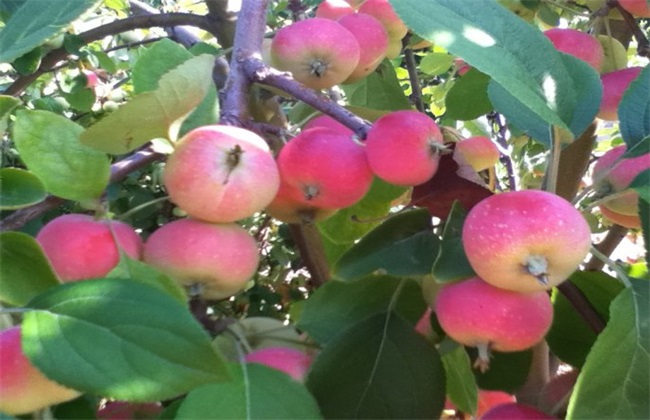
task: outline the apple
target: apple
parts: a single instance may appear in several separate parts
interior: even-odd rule
[[[595,188],[599,196],[606,196],[610,194],[616,193],[617,197],[603,203],[600,207],[621,215],[638,217],[638,192],[628,188],[632,181],[643,171],[650,168],[650,154],[645,154],[631,158],[621,158],[627,150],[627,145],[621,145],[611,149],[597,159],[593,169],[593,177],[596,184]]]
[[[325,89],[330,88],[345,81],[356,68],[359,61],[360,47],[358,42],[352,33],[337,22],[329,19],[319,18],[312,18],[299,21],[278,30],[271,44],[271,57],[272,65],[278,69],[291,72],[296,80],[313,89]]]
[[[68,401],[78,397],[80,392],[63,386],[49,379],[31,363],[22,350],[21,339],[21,326],[14,326],[0,332],[0,412],[12,416],[26,414],[42,409],[46,407]]]
[[[612,223],[631,229],[641,229],[641,221],[639,215],[627,215],[615,212],[609,209],[602,204],[600,207],[600,212],[604,219]]]
[[[462,58],[455,58],[453,62],[453,65],[458,75],[461,76],[467,73],[471,68]]]
[[[474,417],[479,418],[484,415],[487,411],[496,406],[501,404],[512,403],[516,402],[516,398],[514,395],[507,393],[503,391],[493,390],[488,390],[478,389],[478,399],[477,410]]]
[[[304,202],[304,200],[293,197],[292,188],[285,183],[281,183],[279,191],[273,201],[265,209],[266,213],[276,219],[286,223],[301,224],[310,224],[316,222],[325,220],[336,213],[339,209],[330,209],[320,208]]]
[[[470,165],[475,171],[479,172],[495,166],[498,161],[500,156],[499,151],[495,143],[490,138],[483,136],[474,136],[462,140],[456,143],[454,150],[454,155],[460,155],[464,161]]]
[[[249,217],[266,207],[276,195],[280,181],[279,172],[274,158],[265,140],[251,131],[238,127],[219,125],[208,125],[190,131],[178,142],[173,153],[168,158],[163,175],[163,182],[171,200],[193,218],[216,223],[228,223]]]
[[[268,347],[261,349],[255,350],[245,356],[246,363],[258,363],[281,371],[292,377],[295,381],[303,382],[314,358],[309,354],[294,348],[284,347]]]
[[[244,229],[236,224],[213,224],[188,218],[173,221],[164,225],[151,234],[144,246],[143,260],[167,274],[180,284],[191,289],[189,295],[199,295],[205,299],[216,300],[227,298],[242,290],[256,272],[259,262],[259,251],[255,239]]]
[[[355,14],[355,9],[347,1],[343,0],[323,0],[318,6],[315,12],[315,16],[319,18],[324,18],[333,20],[337,20],[342,17],[346,15]]]
[[[647,0],[618,0],[618,4],[627,11],[635,17],[640,18],[650,18],[650,7],[648,4]]]
[[[160,403],[140,403],[121,401],[107,401],[96,413],[97,419],[102,420],[113,420],[136,419],[152,419],[159,418],[159,414],[165,409]]]
[[[381,63],[386,56],[387,49],[389,45],[389,40],[388,35],[383,25],[375,18],[366,14],[356,13],[341,17],[337,22],[352,33],[361,47],[358,65],[344,83],[353,83],[364,78],[373,72]]]
[[[352,136],[354,134],[353,130],[344,125],[330,116],[325,114],[321,114],[311,119],[303,126],[302,130],[307,130],[312,128],[321,127],[329,128],[344,134]]]
[[[479,417],[479,420],[552,420],[557,418],[548,415],[531,406],[519,403],[508,403],[506,404],[502,404],[492,408],[481,417]]]
[[[355,9],[357,9],[367,0],[344,0],[348,3]]]
[[[385,28],[390,38],[400,40],[407,34],[408,30],[406,25],[395,12],[392,6],[388,0],[367,0],[359,6],[358,12],[372,16],[380,22]]]
[[[85,69],[80,72],[85,76],[86,80],[86,88],[90,88],[91,89],[98,85],[99,81],[99,77],[98,76],[95,72],[88,70],[85,70]]]
[[[120,250],[133,259],[140,259],[143,245],[142,240],[132,227],[120,221],[98,220],[89,215],[81,214],[64,214],[50,221],[38,232],[36,239],[40,244],[54,271],[62,282],[68,282],[105,276],[120,262]]]
[[[571,28],[554,28],[544,31],[544,35],[551,41],[557,50],[574,56],[586,62],[593,67],[596,71],[600,71],[604,58],[604,52],[600,42],[595,38],[588,34]]]
[[[548,294],[544,291],[521,293],[495,287],[476,276],[466,280],[444,284],[437,294],[432,305],[435,311],[440,325],[447,335],[460,344],[478,348],[479,356],[474,365],[484,372],[489,368],[489,351],[512,352],[528,349],[542,340],[550,328],[553,317],[553,308]]]
[[[637,78],[643,67],[630,67],[607,73],[601,75],[601,80],[603,87],[603,95],[599,111],[595,117],[605,120],[614,121],[618,121],[618,107],[624,93],[627,89],[632,81]]]
[[[352,136],[323,127],[318,127],[302,131],[283,146],[279,154],[277,160],[282,182],[286,188],[286,196],[293,200],[306,206],[327,209],[338,209],[350,206],[359,201],[369,190],[374,177],[368,164],[363,146],[356,142]]]
[[[548,192],[536,190],[520,190],[493,195],[481,201],[470,210],[465,220],[462,231],[462,243],[469,262],[478,276],[494,286],[518,292],[529,293],[549,289],[567,279],[578,267],[589,251],[591,244],[591,235],[589,226],[579,211],[563,198]]]
[[[600,69],[600,73],[603,74],[622,69],[627,68],[627,52],[622,43],[615,38],[604,34],[600,34],[595,37],[600,43],[603,50],[604,56],[602,64]]]
[[[437,172],[440,156],[440,151],[444,148],[442,134],[437,124],[425,114],[411,110],[390,112],[376,120],[368,132],[366,140],[366,152],[371,169],[378,177],[389,183],[402,186],[412,186],[424,183],[432,177]]]
[[[424,313],[418,321],[415,326],[415,331],[426,338],[433,335],[433,330],[431,324],[431,317],[433,310],[431,307],[427,307],[426,311]]]

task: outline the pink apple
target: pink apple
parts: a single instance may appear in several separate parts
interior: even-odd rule
[[[90,88],[91,89],[98,85],[99,81],[99,77],[98,76],[95,72],[88,70],[82,70],[81,73],[85,76],[86,80],[86,88]]]
[[[359,13],[354,13],[342,17],[337,21],[353,34],[361,47],[358,65],[344,83],[353,83],[371,74],[381,63],[386,56],[387,49],[389,45],[389,40],[388,35],[383,25],[376,19],[370,15]]]
[[[329,128],[344,134],[352,136],[354,134],[353,130],[349,128],[333,118],[328,115],[322,114],[311,119],[303,126],[302,130],[307,130],[312,128],[321,127]]]
[[[97,411],[97,419],[102,420],[119,420],[136,419],[140,420],[145,419],[154,419],[159,418],[159,414],[165,409],[160,403],[140,403],[121,401],[110,401]]]
[[[310,224],[319,221],[325,220],[335,214],[339,210],[321,208],[305,203],[304,200],[295,198],[292,195],[293,188],[289,187],[286,183],[281,183],[278,193],[274,199],[265,210],[269,215],[283,222],[297,224]]]
[[[540,411],[533,407],[524,404],[516,403],[509,403],[507,404],[502,404],[494,407],[483,415],[479,420],[550,420],[557,419]]]
[[[489,350],[504,352],[511,352],[524,350],[533,346],[543,339],[550,327],[553,317],[553,308],[548,294],[544,291],[521,293],[503,289],[493,286],[477,277],[458,282],[444,284],[436,296],[433,306],[441,326],[448,336],[461,344],[478,348],[480,354],[474,366],[484,371],[489,367]]]
[[[13,416],[26,414],[57,404],[74,399],[79,396],[80,392],[63,386],[49,379],[31,363],[22,350],[21,339],[21,326],[14,326],[0,332],[0,412]]]
[[[142,240],[130,225],[119,221],[97,220],[90,215],[80,214],[67,214],[58,217],[47,223],[39,232],[36,237],[51,264],[54,271],[62,282],[67,282],[102,277],[109,273],[118,263],[120,258],[120,250],[133,259],[139,259],[142,251]]]
[[[356,68],[359,61],[360,51],[359,43],[353,35],[339,23],[330,19],[318,18],[313,18],[296,22],[277,31],[271,46],[271,58],[273,66],[280,70],[290,71],[296,80],[313,89],[325,89],[330,88],[345,81]]]
[[[599,208],[601,214],[604,218],[612,223],[631,229],[637,229],[641,228],[641,221],[639,215],[627,215],[615,212],[609,209],[602,204]]]
[[[618,0],[618,4],[624,9],[634,16],[638,18],[650,18],[650,7],[648,4],[647,0]]]
[[[318,6],[315,12],[315,16],[319,18],[324,18],[333,20],[337,20],[342,17],[346,15],[355,14],[355,9],[347,1],[343,0],[323,0]]]
[[[603,87],[603,95],[599,111],[597,117],[604,120],[614,121],[618,121],[618,107],[623,96],[632,81],[637,78],[643,67],[630,67],[623,69],[614,71],[601,75],[601,80]]]
[[[553,28],[543,32],[548,37],[557,50],[574,56],[590,64],[597,72],[600,71],[604,58],[604,52],[600,42],[595,38],[588,34],[571,28]]]
[[[385,181],[396,185],[407,186],[412,186],[424,183],[436,173],[439,164],[440,152],[443,147],[443,136],[437,124],[425,114],[410,110],[392,112],[381,117],[374,123],[368,133],[366,141],[366,152],[371,169],[377,176]]]
[[[486,412],[497,405],[516,402],[516,397],[513,395],[502,391],[494,390],[485,390],[479,389],[478,394],[478,399],[477,410],[474,417],[479,418]]]
[[[282,371],[297,381],[303,382],[305,378],[313,360],[313,356],[303,351],[287,347],[270,347],[256,350],[246,355],[245,361],[249,363],[258,363]]]
[[[495,143],[490,138],[483,136],[474,136],[462,140],[456,143],[454,150],[454,155],[460,155],[464,161],[470,165],[477,172],[482,171],[495,166],[498,161],[500,156],[499,151]]]
[[[249,217],[261,210],[269,204],[277,192],[280,181],[278,168],[265,140],[253,132],[238,127],[218,125],[209,125],[192,130],[181,139],[168,159],[164,170],[163,181],[171,200],[191,217],[210,222],[228,223]]]
[[[460,58],[456,58],[453,62],[454,68],[455,68],[458,75],[461,76],[467,73],[471,68],[464,60]]]
[[[294,200],[307,206],[328,209],[338,209],[350,206],[359,201],[368,191],[373,180],[373,175],[366,159],[364,148],[350,136],[327,128],[318,127],[312,129],[304,130],[284,145],[278,156],[277,161],[282,181],[286,185],[287,195]]]
[[[198,294],[207,299],[215,300],[227,298],[242,290],[255,273],[259,263],[259,251],[255,239],[244,229],[236,224],[213,224],[191,219],[180,219],[165,224],[153,233],[145,243],[143,260],[167,274],[180,284],[190,288],[190,295]]]
[[[395,12],[392,6],[388,0],[366,0],[358,9],[359,13],[367,14],[372,16],[384,25],[390,38],[401,40],[408,32],[408,28]]]
[[[425,337],[429,337],[433,334],[433,330],[431,324],[431,320],[430,318],[433,311],[432,307],[427,307],[426,311],[415,325],[415,331]]]
[[[578,267],[589,251],[591,244],[591,235],[589,226],[580,212],[564,199],[554,194],[536,190],[524,190],[501,193],[491,196],[481,201],[470,210],[464,223],[462,234],[462,242],[469,262],[477,275],[496,287],[526,293],[549,289],[567,279]]]

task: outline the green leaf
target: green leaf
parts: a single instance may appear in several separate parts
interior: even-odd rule
[[[37,295],[52,287],[60,284],[40,246],[32,236],[18,232],[5,232],[0,234],[0,292],[0,300],[15,306],[22,306]]]
[[[462,346],[456,346],[452,351],[442,352],[442,361],[446,375],[446,391],[449,398],[454,405],[460,410],[467,413],[475,414],[478,406],[478,389],[471,362],[467,353]]]
[[[639,194],[639,198],[650,204],[650,169],[647,169],[637,175],[629,186],[633,189]]]
[[[487,94],[487,90],[490,79],[490,77],[475,69],[471,69],[456,81],[448,93],[445,101],[446,107],[446,111],[445,116],[453,119],[466,121],[475,119],[491,111],[493,107]]]
[[[630,148],[627,148],[622,158],[631,158],[641,156],[646,154],[650,154],[650,134],[639,141]]]
[[[424,56],[421,60],[419,66],[419,70],[426,74],[431,75],[439,75],[449,70],[453,63],[454,57],[446,53],[435,52],[431,52]]]
[[[313,293],[304,304],[303,311],[297,323],[298,328],[309,333],[310,337],[322,344],[328,343],[340,333],[358,322],[372,315],[387,311],[393,299],[397,299],[394,310],[414,327],[426,309],[426,304],[423,299],[421,290],[415,281],[386,276],[370,276],[351,283],[344,283],[336,281],[329,281]]]
[[[117,266],[107,274],[107,278],[129,279],[143,283],[156,288],[168,294],[185,305],[187,301],[187,295],[182,287],[169,277],[151,266],[137,260],[135,260],[123,254]]]
[[[415,332],[413,326],[392,312],[383,312],[370,317],[350,327],[326,345],[314,361],[306,384],[318,402],[325,418],[438,418],[443,408],[445,397],[445,373],[437,351],[422,336]]]
[[[31,50],[47,39],[58,33],[62,32],[69,24],[101,2],[97,0],[81,0],[61,2],[57,1],[27,0],[8,20],[5,27],[0,32],[0,62],[10,62]]]
[[[505,353],[492,351],[490,355],[490,368],[484,373],[477,369],[473,370],[479,388],[486,390],[500,390],[509,393],[515,393],[525,382],[531,367],[532,359],[532,350],[525,350],[525,351]],[[475,348],[466,348],[471,360],[476,360],[478,353]]]
[[[175,141],[182,122],[187,115],[200,104],[212,85],[211,77],[214,57],[210,55],[202,55],[190,59],[166,74],[160,80],[156,90],[137,95],[133,99],[86,130],[81,135],[81,142],[104,152],[115,154],[127,153],[156,138],[167,138]]]
[[[618,108],[619,124],[620,131],[629,151],[639,142],[650,135],[650,67],[646,66],[629,86],[622,98]]]
[[[47,193],[43,184],[39,178],[27,171],[16,168],[4,168],[0,170],[0,209],[5,210],[10,210],[22,208],[42,201],[46,198]]]
[[[83,89],[77,89],[70,93],[64,95],[64,97],[69,104],[74,109],[81,112],[90,112],[95,102],[96,98],[94,90],[89,88],[85,88]]]
[[[574,392],[569,403],[567,418],[634,419],[646,419],[650,410],[650,374],[650,317],[650,309],[649,298],[650,282],[644,280],[632,281],[632,287],[624,290],[611,304],[609,322],[598,338],[587,358],[578,378]]]
[[[98,395],[128,401],[155,401],[174,397],[205,383],[227,380],[230,376],[225,362],[211,345],[210,337],[181,303],[167,294],[145,284],[124,279],[103,278],[62,285],[38,296],[27,305],[31,310],[25,314],[23,322],[23,348],[29,359],[49,377],[72,388]]]
[[[356,279],[377,271],[387,274],[397,276],[425,275],[430,273],[434,258],[437,253],[439,239],[432,233],[431,218],[427,210],[419,209],[395,215],[385,221],[366,235],[340,258],[332,269],[332,274],[335,278],[347,281]]]
[[[147,48],[142,54],[134,66],[132,73],[134,91],[135,95],[156,90],[160,79],[167,73],[176,67],[182,64],[194,56],[180,44],[170,39],[166,38],[156,42]]]
[[[79,143],[79,136],[84,129],[67,118],[45,111],[32,111],[22,110],[17,113],[16,120],[13,125],[13,138],[21,158],[32,172],[40,178],[49,193],[67,199],[81,201],[100,197],[108,183],[110,174],[110,164],[106,155],[83,145]]]
[[[12,111],[21,103],[19,99],[12,97],[13,96],[0,95],[0,134],[4,133],[7,128],[7,121]]]
[[[196,109],[184,120],[179,131],[179,137],[194,129],[199,127],[218,123],[219,119],[219,103],[216,86],[212,85],[203,99]]]
[[[24,54],[13,61],[12,65],[17,72],[22,75],[27,75],[35,72],[39,67],[41,62],[41,58],[43,54],[43,50],[41,47],[37,47],[32,50]]]
[[[347,97],[347,101],[348,105],[363,107],[380,110],[390,110],[411,109],[409,102],[398,80],[394,69],[390,61],[384,60],[374,73],[353,84],[345,84],[341,86]]]
[[[646,251],[645,255],[646,265],[650,264],[650,203],[644,200],[639,199],[638,201],[640,220],[641,218],[642,232]]]
[[[582,366],[597,337],[595,333],[573,306],[559,290],[555,289],[552,297],[554,309],[554,319],[546,339],[553,353],[563,361],[578,368]],[[600,271],[596,272],[588,272],[575,272],[568,281],[574,284],[587,299],[603,321],[607,322],[609,316],[608,311],[611,302],[624,288],[618,280]]]
[[[467,212],[462,207],[458,201],[455,201],[450,212],[445,225],[439,251],[433,265],[432,274],[435,281],[442,284],[475,276],[474,270],[472,268],[467,259],[462,242],[462,229]]]
[[[204,385],[190,392],[178,409],[176,418],[211,419],[260,419],[264,418],[285,419],[316,419],[321,418],[318,406],[303,384],[292,379],[283,372],[258,364],[252,363],[233,367],[233,379],[226,382]]]

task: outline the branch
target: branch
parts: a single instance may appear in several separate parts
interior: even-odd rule
[[[557,286],[557,288],[571,304],[576,310],[582,318],[595,333],[598,334],[605,328],[606,323],[605,323],[579,288],[569,281],[566,281]]]
[[[595,247],[598,251],[607,256],[610,256],[626,235],[629,229],[618,225],[613,225],[609,230],[606,235]],[[605,262],[595,256],[592,255],[591,259],[585,264],[585,270],[590,271],[596,271],[600,270],[605,266]]]
[[[421,92],[421,88],[417,72],[417,66],[412,48],[407,47],[410,41],[411,35],[407,34],[402,41],[405,58],[405,62],[409,77],[412,92],[409,99],[415,106],[417,110],[423,113],[425,112],[425,108]]]
[[[501,115],[495,112],[488,115],[487,117],[491,124],[492,130],[500,147],[500,155],[499,159],[506,169],[508,178],[508,189],[511,191],[515,191],[517,187],[514,173],[514,169],[511,157],[505,153],[509,148],[506,135],[507,135],[507,126],[502,122]]]
[[[220,23],[214,34],[222,48],[228,49],[234,46],[234,36],[238,22],[238,14],[240,11],[241,6],[240,1],[226,0],[204,0],[208,8],[208,15],[219,21]]]
[[[637,55],[644,57],[650,58],[650,42],[639,26],[635,18],[626,10],[621,6],[618,0],[608,0],[606,5],[617,9],[623,17],[626,24],[631,31],[637,42]]]

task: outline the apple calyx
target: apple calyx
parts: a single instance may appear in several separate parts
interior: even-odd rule
[[[548,286],[549,282],[548,277],[548,260],[544,256],[538,255],[530,255],[526,260],[524,266],[526,272],[533,276],[544,286]]]
[[[482,374],[489,370],[490,362],[490,343],[481,343],[476,346],[478,351],[478,355],[473,365],[474,368],[479,370]]]
[[[327,72],[328,66],[326,63],[320,60],[314,60],[310,65],[310,73],[314,75],[319,78],[322,78],[325,74]]]
[[[227,173],[225,178],[223,182],[224,185],[228,183],[230,178],[230,175],[241,162],[241,157],[245,151],[238,144],[233,147],[227,152],[226,161]]]
[[[452,150],[451,150],[444,144],[437,142],[435,138],[431,137],[428,141],[428,145],[430,149],[431,155],[432,157],[436,155],[443,155],[447,154],[452,153]]]

